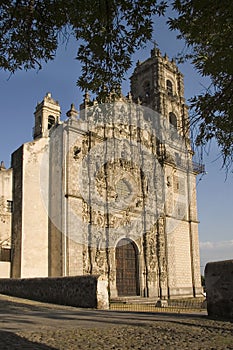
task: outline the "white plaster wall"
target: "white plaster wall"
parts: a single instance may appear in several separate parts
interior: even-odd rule
[[[11,231],[11,215],[12,214],[7,211],[7,200],[12,200],[12,169],[6,169],[8,170],[2,169],[4,170],[0,170],[0,244],[9,246],[11,242],[10,243]]]
[[[10,276],[10,262],[6,262],[0,261],[0,278],[9,278]]]
[[[21,277],[44,277],[48,276],[48,211],[46,199],[48,188],[48,138],[42,138],[35,141],[24,144],[23,178],[23,193],[22,224],[22,244]]]

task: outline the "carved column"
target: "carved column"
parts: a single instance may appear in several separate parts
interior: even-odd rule
[[[166,249],[165,228],[165,221],[163,217],[160,217],[157,222],[157,228],[158,232],[157,239],[157,249],[158,261],[159,281],[159,292],[160,298],[164,299],[168,297],[167,273],[167,264]]]

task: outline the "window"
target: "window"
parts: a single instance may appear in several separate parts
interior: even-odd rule
[[[38,117],[38,125],[41,129],[42,123],[42,119],[40,114]]]
[[[171,81],[169,80],[167,80],[166,83],[166,87],[168,95],[172,95],[171,96],[173,95],[173,86]]]
[[[39,116],[36,116],[35,123],[35,125],[33,129],[34,133],[34,137],[35,137],[41,134],[42,122],[42,120],[41,115],[37,115]]]
[[[175,153],[175,159],[176,165],[181,165],[181,157],[176,151]]]
[[[146,98],[150,97],[150,83],[151,82],[147,81],[143,83],[144,94]]]
[[[131,193],[132,192],[131,187],[127,180],[125,179],[121,179],[121,180],[117,182],[116,186],[116,190],[117,194],[120,198],[126,199]]]
[[[4,248],[0,247],[0,261],[10,262],[11,260],[11,249],[7,248]]]
[[[7,212],[12,213],[13,211],[13,201],[9,200],[7,200]]]
[[[48,120],[48,129],[52,129],[51,128],[55,123],[55,117],[51,115],[49,115]]]
[[[172,112],[170,112],[169,115],[169,122],[173,127],[177,129],[177,120],[176,115]]]

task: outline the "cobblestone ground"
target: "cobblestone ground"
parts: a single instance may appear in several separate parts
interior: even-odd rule
[[[4,300],[0,306],[2,330],[0,332],[0,350],[28,349],[39,350],[51,350],[55,349],[68,350],[106,349],[119,350],[133,349],[136,350],[155,350],[198,349],[202,350],[227,349],[233,349],[233,323],[208,319],[206,316],[184,316],[172,315],[164,319],[162,315],[154,314],[152,317],[146,314],[143,316],[145,321],[140,323],[140,318],[139,314],[127,313],[128,318],[124,319],[125,315],[120,312],[118,318],[119,322],[111,323],[117,313],[118,312],[102,313],[104,318],[101,322],[94,323],[97,319],[100,312],[93,312],[89,309],[89,314],[92,317],[87,326],[82,326],[81,317],[86,317],[87,311],[73,311],[75,308],[48,306],[41,304],[23,303],[22,305]],[[14,323],[10,320],[17,319],[21,326],[17,328],[13,328]],[[39,317],[44,317],[44,323],[39,323]],[[60,323],[55,323],[62,316],[64,320]],[[138,317],[138,322],[134,323]]]
[[[233,349],[233,326],[231,323],[207,320],[187,320],[185,321],[159,321],[147,325],[137,326],[119,326],[95,328],[86,328],[50,329],[43,327],[37,331],[21,331],[14,334],[4,332],[0,338],[0,348],[8,350],[17,349],[42,349],[46,350],[53,349],[71,350],[78,349],[112,349],[116,350],[131,349],[145,349],[150,350],[158,349],[162,350],[169,349],[199,349],[203,350],[224,349]]]

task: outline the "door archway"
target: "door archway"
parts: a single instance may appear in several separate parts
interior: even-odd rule
[[[118,296],[134,296],[139,295],[138,270],[137,246],[130,240],[124,238],[119,241],[116,247],[116,285]]]

